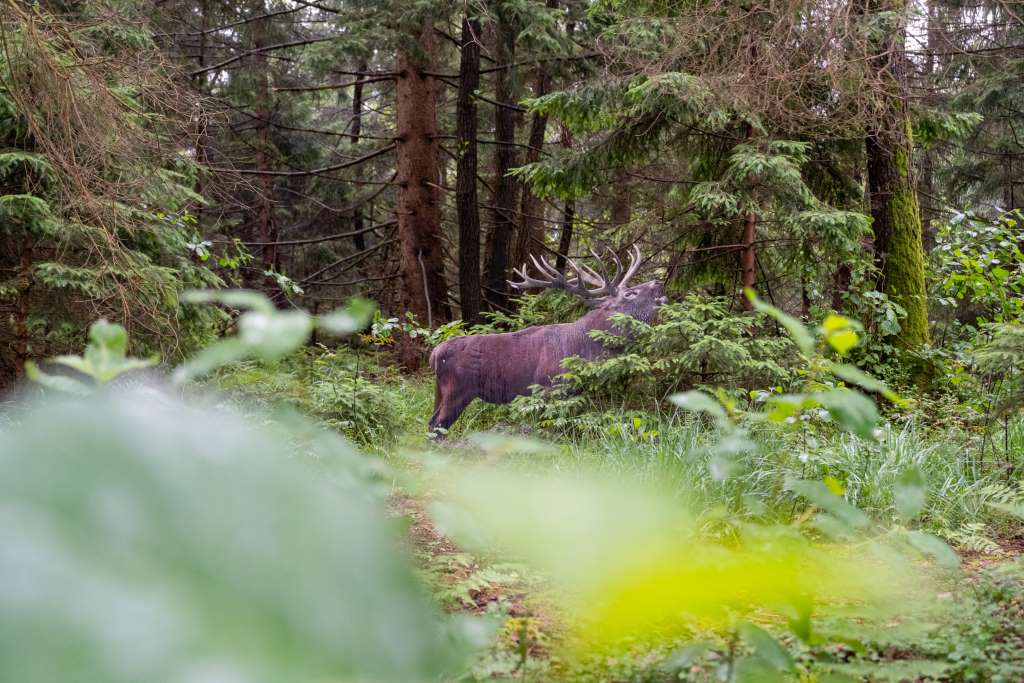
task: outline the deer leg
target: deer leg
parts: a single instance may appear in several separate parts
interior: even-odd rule
[[[428,423],[430,430],[433,430],[441,409],[443,397],[442,398],[441,384],[439,379],[435,384],[435,409],[433,414]]]
[[[473,396],[456,396],[449,395],[441,397],[429,424],[429,430],[432,432],[438,428],[446,430],[450,428],[473,399]]]

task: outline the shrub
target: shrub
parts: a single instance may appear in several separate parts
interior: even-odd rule
[[[319,347],[302,349],[273,364],[250,361],[235,364],[221,370],[215,377],[213,385],[234,400],[244,399],[250,405],[265,406],[274,402],[290,404],[305,414],[314,417],[363,446],[390,446],[401,431],[402,406],[400,399],[401,387],[371,375],[381,370],[353,352],[343,349],[333,351]]]

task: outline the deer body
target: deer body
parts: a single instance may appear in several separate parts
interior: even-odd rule
[[[443,342],[430,354],[429,365],[436,375],[435,410],[429,424],[430,429],[448,429],[474,398],[490,403],[499,404],[509,403],[517,396],[529,394],[532,385],[550,387],[553,380],[563,372],[562,360],[575,355],[591,361],[613,351],[589,336],[592,330],[613,331],[614,325],[609,318],[616,313],[623,313],[648,322],[653,320],[656,308],[666,301],[661,283],[653,281],[630,288],[624,285],[639,262],[636,258],[629,271],[612,289],[605,281],[598,306],[574,322],[531,327],[516,332],[458,337]],[[580,276],[575,282],[553,277],[543,285],[578,291],[582,282],[594,282],[573,264]],[[517,271],[525,280],[512,285],[520,287],[541,285]]]

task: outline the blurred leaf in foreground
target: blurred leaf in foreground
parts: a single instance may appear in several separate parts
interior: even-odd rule
[[[344,307],[330,313],[314,317],[301,310],[277,310],[269,299],[259,292],[244,290],[201,290],[186,293],[185,299],[191,303],[217,303],[242,309],[237,324],[238,335],[223,339],[205,348],[188,361],[176,369],[173,376],[175,382],[181,384],[205,375],[218,368],[243,359],[258,358],[267,361],[276,361],[305,344],[315,327],[337,336],[351,334],[367,326],[376,308],[374,302],[356,297]]]
[[[793,527],[742,525],[737,542],[725,546],[700,536],[692,521],[666,493],[624,481],[584,475],[535,476],[505,468],[490,467],[444,474],[445,502],[436,504],[432,513],[440,526],[462,543],[484,549],[499,549],[548,572],[564,597],[580,642],[595,648],[623,639],[674,631],[685,633],[696,624],[729,628],[737,616],[766,609],[785,615],[808,610],[808,605],[857,604],[859,610],[897,608],[913,574],[911,565],[885,553],[872,553],[868,544],[851,553],[848,546],[813,543]]]
[[[362,458],[331,434],[304,435],[301,453],[316,457],[298,457],[290,439],[212,409],[193,409],[147,395],[99,396],[89,401],[66,401],[28,408],[13,427],[0,435],[0,569],[0,681],[62,681],[423,681],[457,673],[482,624],[444,619],[426,597],[405,557],[398,550],[399,527],[388,520],[382,496],[368,483]]]
[[[80,374],[82,378],[45,373],[31,361],[26,362],[26,374],[35,382],[48,388],[68,393],[82,395],[90,394],[100,385],[108,383],[125,373],[150,367],[158,363],[158,358],[139,359],[127,357],[128,334],[123,326],[100,319],[90,326],[88,343],[82,356],[64,355],[52,359],[52,363],[70,368]],[[84,378],[91,380],[91,384]]]

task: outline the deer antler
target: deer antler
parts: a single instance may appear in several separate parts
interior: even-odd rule
[[[637,271],[642,263],[641,253],[639,247],[634,244],[628,252],[630,257],[630,264],[616,286],[622,288],[628,287],[629,281]],[[621,267],[621,263],[617,257],[616,260],[617,265]]]
[[[611,293],[607,286],[593,270],[580,265],[570,259],[566,261],[576,274],[576,278],[568,278],[547,261],[541,258],[531,255],[530,259],[535,269],[542,275],[538,279],[527,275],[527,263],[518,269],[513,269],[513,273],[520,278],[520,281],[509,281],[510,286],[518,290],[552,288],[561,289],[586,299],[594,299],[606,296]],[[587,286],[597,286],[591,289]]]
[[[624,273],[621,261],[612,249],[607,248],[616,266],[615,275],[609,278],[586,265],[567,258],[566,262],[575,274],[575,278],[568,278],[545,259],[531,255],[530,259],[535,269],[542,275],[539,279],[527,275],[527,263],[518,269],[513,269],[513,273],[520,278],[520,281],[509,281],[510,286],[518,290],[552,288],[562,289],[586,299],[595,299],[613,295],[626,286],[641,264],[639,248],[634,245],[630,250],[630,263]],[[602,263],[598,254],[591,250],[598,263]]]

